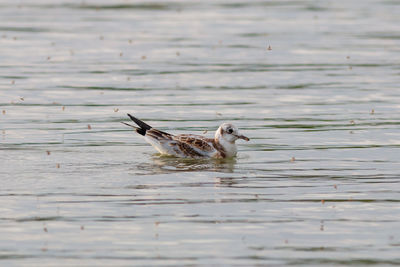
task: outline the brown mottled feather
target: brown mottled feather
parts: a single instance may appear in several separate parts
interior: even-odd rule
[[[200,150],[210,152],[214,150],[214,149],[209,143],[215,141],[212,139],[206,138],[202,136],[198,135],[194,135],[180,134],[182,135],[173,136],[173,139],[182,143],[185,143],[190,145]]]
[[[193,148],[188,144],[187,143],[179,142],[177,144],[181,152],[183,152],[185,155],[186,156],[194,158],[198,157],[202,157],[203,155],[199,153]]]

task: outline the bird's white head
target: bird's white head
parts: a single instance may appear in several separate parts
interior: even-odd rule
[[[229,143],[234,144],[237,139],[242,139],[247,141],[251,140],[249,138],[245,136],[240,134],[237,127],[232,124],[228,123],[223,123],[218,129],[215,134],[215,139],[222,143],[228,142]]]

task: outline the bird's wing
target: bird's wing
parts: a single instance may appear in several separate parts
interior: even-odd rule
[[[212,157],[217,151],[215,147],[213,145],[213,139],[206,138],[202,136],[198,135],[186,134],[180,134],[182,135],[173,136],[173,139],[177,141],[182,151],[184,151],[185,155],[188,156],[195,157],[192,155],[195,155],[199,157]]]
[[[144,136],[146,141],[152,145],[156,150],[163,154],[167,154],[171,155],[180,156],[175,150],[176,145],[176,141],[174,140],[173,139],[173,135],[170,134],[156,129],[154,128],[150,128],[152,129],[146,131]]]
[[[162,154],[167,154],[182,157],[200,158],[203,157],[220,157],[218,150],[214,147],[213,143],[213,139],[209,139],[199,135],[187,135],[189,134],[175,135],[177,136],[152,128],[146,131],[145,139]]]
[[[150,128],[152,129],[146,131],[146,137],[151,138],[160,142],[163,142],[168,141],[173,139],[173,135],[170,134],[159,130],[154,128]]]

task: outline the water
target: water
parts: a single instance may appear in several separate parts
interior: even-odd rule
[[[0,262],[1,266],[142,265],[351,265],[400,265],[400,189],[399,185],[400,119],[400,63],[399,2],[386,0],[354,1],[112,1],[4,1],[0,2],[0,178]],[[120,121],[128,121],[128,112],[163,130],[173,133],[196,133],[211,136],[221,122],[234,122],[251,141],[239,143],[238,158],[225,161],[202,160],[198,161],[162,157]]]

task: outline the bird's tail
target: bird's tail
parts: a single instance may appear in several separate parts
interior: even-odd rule
[[[122,123],[135,129],[137,133],[141,134],[141,135],[145,136],[147,130],[150,130],[152,127],[149,125],[140,120],[133,116],[129,114],[127,114],[130,118],[130,119],[136,123],[139,127],[134,126],[130,124],[123,122]]]

